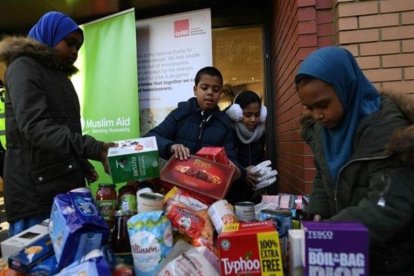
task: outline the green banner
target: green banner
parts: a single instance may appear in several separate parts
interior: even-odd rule
[[[82,25],[85,41],[80,51],[76,65],[81,71],[72,79],[78,93],[81,106],[83,133],[107,142],[135,138],[139,137],[139,119],[138,96],[137,63],[136,38],[135,16],[133,8],[131,9]],[[98,183],[112,182],[111,177],[104,172],[100,162],[92,162],[100,176]],[[97,186],[96,182],[92,187],[92,192],[95,193]]]

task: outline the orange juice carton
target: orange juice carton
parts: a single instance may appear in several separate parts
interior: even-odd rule
[[[274,276],[283,275],[283,266],[278,233],[271,221],[258,222],[236,223],[226,225],[218,237],[218,242],[221,271],[221,275],[261,275]]]
[[[198,156],[208,159],[212,160],[212,161],[221,163],[227,165],[229,164],[229,161],[226,153],[224,147],[203,147],[195,154]]]

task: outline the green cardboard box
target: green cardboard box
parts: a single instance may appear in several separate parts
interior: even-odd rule
[[[111,175],[114,183],[126,182],[132,180],[136,180],[140,181],[153,178],[158,178],[160,174],[160,163],[158,150],[155,136],[147,137],[128,140],[116,141],[118,145],[117,147],[111,147],[108,152],[108,158]]]

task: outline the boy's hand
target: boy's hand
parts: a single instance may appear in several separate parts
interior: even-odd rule
[[[190,156],[190,152],[189,148],[188,148],[182,144],[173,144],[170,149],[171,153],[173,153],[175,158],[179,158],[181,160],[187,160]]]

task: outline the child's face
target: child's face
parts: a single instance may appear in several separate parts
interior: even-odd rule
[[[243,109],[243,115],[242,122],[246,127],[249,131],[254,131],[259,123],[260,115],[260,104],[256,102],[253,102],[249,104]]]
[[[213,109],[217,107],[221,94],[221,89],[222,87],[220,78],[206,74],[201,76],[199,83],[193,88],[194,94],[197,98],[197,102],[201,109],[205,111]]]
[[[78,52],[81,47],[83,43],[83,37],[81,33],[82,32],[76,31],[71,33],[63,39],[54,47],[58,52],[61,59],[63,65],[68,67],[74,64],[77,59],[78,55]]]
[[[343,107],[339,99],[334,90],[333,86],[329,85],[321,80],[316,79],[311,81],[304,84],[299,83],[298,90],[298,94],[301,100],[303,105],[308,109],[313,118],[319,122],[325,127],[330,128],[334,128],[341,121],[344,112]]]

